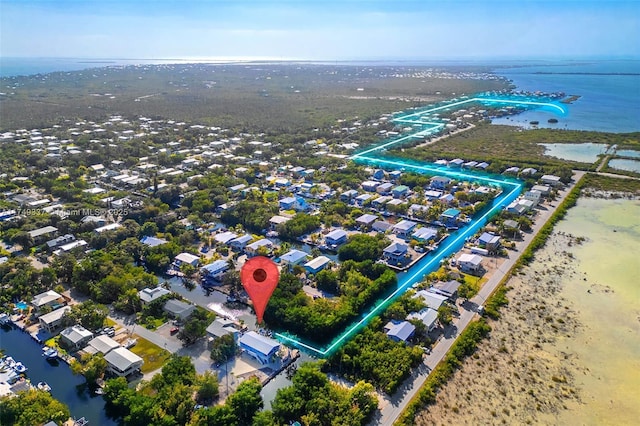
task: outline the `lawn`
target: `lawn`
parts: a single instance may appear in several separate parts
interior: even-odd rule
[[[49,347],[51,348],[55,348],[61,356],[67,356],[69,355],[66,349],[65,349],[59,345],[60,334],[56,336],[51,338],[47,340],[44,344]]]
[[[136,345],[129,349],[140,357],[145,361],[140,371],[144,374],[155,370],[162,367],[171,354],[166,350],[135,334],[134,337],[137,341]]]

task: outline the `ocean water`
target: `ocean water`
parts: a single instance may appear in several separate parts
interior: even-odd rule
[[[578,95],[582,97],[568,106],[568,114],[563,117],[557,117],[550,113],[539,111],[530,111],[508,119],[493,120],[497,124],[521,125],[527,127],[530,121],[539,121],[539,127],[562,128],[577,130],[589,130],[622,133],[640,131],[640,60],[620,61],[560,62],[544,65],[518,65],[506,68],[496,68],[494,72],[511,80],[518,90],[554,92],[564,92],[568,95]],[[556,124],[547,123],[548,118],[556,118],[560,121]]]

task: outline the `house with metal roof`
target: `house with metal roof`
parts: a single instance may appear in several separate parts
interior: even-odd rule
[[[154,288],[145,288],[139,291],[138,294],[140,299],[143,304],[147,304],[152,302],[166,295],[171,293],[170,291],[162,287],[158,286]]]
[[[74,325],[63,330],[60,334],[60,342],[67,348],[73,351],[79,350],[85,346],[93,337],[93,333],[80,325]]]
[[[429,227],[423,227],[415,230],[412,234],[412,238],[420,242],[426,242],[431,241],[436,239],[438,233],[436,229]]]
[[[166,302],[163,308],[163,310],[173,317],[183,320],[187,318],[192,314],[196,307],[195,306],[179,300],[175,299],[171,299]]]
[[[249,258],[253,257],[257,255],[260,248],[264,246],[269,253],[274,246],[273,242],[267,239],[263,238],[252,243],[246,246],[245,252]]]
[[[116,375],[122,377],[128,376],[141,368],[144,362],[142,358],[125,348],[121,347],[111,350],[103,357],[107,363],[107,370]]]
[[[347,236],[348,236],[346,231],[338,228],[328,233],[325,237],[325,243],[329,246],[337,246],[343,244],[347,241]]]
[[[239,251],[243,250],[246,246],[248,244],[252,241],[253,237],[249,234],[245,234],[245,235],[240,236],[228,242],[228,245],[234,250]]]
[[[370,214],[364,214],[360,216],[355,220],[358,225],[361,225],[367,227],[371,226],[374,222],[378,219],[376,215]]]
[[[307,258],[307,253],[295,249],[293,249],[288,252],[280,257],[281,263],[285,266],[293,267],[293,266],[301,264]]]
[[[65,303],[63,296],[56,292],[52,290],[47,291],[39,294],[34,297],[31,302],[31,304],[37,311],[45,306],[53,307],[57,305],[61,305]]]
[[[308,273],[312,274],[316,274],[326,267],[331,261],[328,257],[324,256],[319,256],[304,264],[304,267]]]
[[[237,340],[240,333],[239,326],[233,321],[229,319],[221,317],[217,317],[207,328],[206,331],[208,338],[213,340],[230,334],[230,335],[234,336],[234,340]]]
[[[408,245],[397,242],[393,242],[383,250],[383,257],[388,263],[394,265],[407,263],[406,262],[408,259],[407,252],[408,254]]]
[[[203,277],[207,280],[221,280],[223,274],[229,269],[229,265],[227,261],[221,259],[213,262],[202,267],[201,270]]]
[[[396,321],[392,320],[385,325],[384,330],[388,337],[397,342],[405,342],[412,337],[415,331],[415,326],[407,321]]]
[[[184,263],[189,264],[195,267],[198,266],[199,261],[200,257],[189,253],[184,252],[179,254],[175,257],[174,263],[179,267]]]
[[[422,299],[426,307],[430,308],[437,311],[440,307],[447,299],[447,297],[427,290],[419,290],[413,297]]]
[[[474,273],[479,272],[482,268],[481,260],[482,262],[482,257],[476,254],[470,254],[464,253],[460,255],[457,261],[458,268],[463,272],[469,272]]]
[[[84,350],[89,353],[95,354],[97,353],[105,355],[112,350],[122,346],[110,337],[106,335],[98,335],[89,341],[87,345]]]
[[[259,334],[253,331],[249,331],[239,338],[239,345],[242,350],[262,364],[268,364],[274,361],[276,355],[281,345],[275,340]]]
[[[167,243],[168,241],[164,239],[151,236],[145,236],[139,241],[143,244],[149,247],[154,247]]]
[[[477,242],[480,247],[486,249],[491,252],[499,249],[501,244],[500,241],[501,240],[500,236],[495,235],[487,232],[485,232],[478,238]]]
[[[63,308],[57,309],[38,318],[39,322],[39,327],[47,332],[52,333],[62,324],[62,318],[66,312],[72,309],[68,306],[64,306]]]
[[[430,333],[437,325],[438,314],[437,310],[429,308],[425,308],[420,311],[412,313],[407,316],[407,320],[418,320],[422,322]]]
[[[414,229],[417,225],[417,223],[412,221],[406,220],[402,220],[393,226],[393,232],[399,236],[406,237],[411,234]]]

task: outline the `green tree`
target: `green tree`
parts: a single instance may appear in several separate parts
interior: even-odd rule
[[[211,359],[218,363],[224,363],[231,359],[234,355],[237,347],[234,336],[229,333],[214,340],[211,351],[210,355]]]
[[[240,384],[235,392],[229,396],[226,403],[232,410],[241,425],[247,425],[251,424],[253,417],[263,406],[263,401],[260,392],[262,387],[257,378],[250,378]]]
[[[15,397],[5,396],[0,399],[0,424],[6,425],[27,426],[39,425],[51,421],[60,424],[68,419],[70,415],[70,411],[66,405],[55,399],[48,393],[35,390],[31,390],[18,393]]]
[[[205,336],[207,327],[215,317],[215,315],[209,313],[199,306],[194,311],[185,322],[183,327],[177,337],[182,341],[185,346],[193,343],[199,339]]]
[[[441,325],[446,326],[450,325],[452,322],[453,317],[452,316],[453,312],[453,308],[447,304],[442,304],[438,309],[438,321],[439,321]]]
[[[202,404],[207,404],[211,403],[214,399],[218,397],[219,393],[219,384],[216,376],[211,373],[210,371],[206,371],[204,374],[197,377],[196,384],[197,387],[196,394],[197,401]]]

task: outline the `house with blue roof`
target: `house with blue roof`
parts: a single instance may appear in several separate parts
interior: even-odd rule
[[[384,171],[381,169],[377,169],[373,174],[373,178],[377,180],[381,180],[384,179]]]
[[[296,265],[298,265],[305,261],[308,253],[294,249],[293,249],[288,252],[280,257],[280,262],[281,260],[282,265],[291,268]]]
[[[402,173],[401,171],[397,170],[389,172],[389,176],[390,180],[395,181],[401,177]]]
[[[477,242],[480,247],[485,249],[491,252],[500,249],[500,236],[495,235],[487,232],[485,232],[478,238]]]
[[[447,177],[443,176],[434,176],[430,181],[430,186],[432,189],[441,190],[445,190],[450,183],[451,179]]]
[[[253,238],[250,234],[246,234],[242,236],[240,236],[229,241],[228,244],[233,250],[239,251],[243,250],[252,240]]]
[[[277,353],[280,348],[280,344],[275,340],[259,334],[253,331],[249,331],[240,337],[239,342],[240,348],[255,359],[262,364],[268,364],[274,361]]]
[[[296,202],[296,198],[292,197],[285,197],[287,198],[280,199],[279,202],[279,208],[282,210],[290,210],[294,209],[294,206]]]
[[[325,237],[325,242],[327,246],[334,247],[343,244],[347,241],[348,236],[346,231],[342,229],[336,229],[328,233]]]
[[[415,326],[407,321],[400,321],[392,320],[385,325],[384,330],[388,337],[397,342],[405,342],[410,339],[413,335],[415,331]]]
[[[461,211],[455,208],[451,208],[446,210],[441,214],[439,219],[445,226],[449,227],[453,227],[457,226],[460,217]]]
[[[229,266],[227,261],[223,260],[217,260],[213,262],[202,267],[201,270],[202,275],[205,280],[214,280],[219,281],[222,279],[222,275],[228,270]]]

